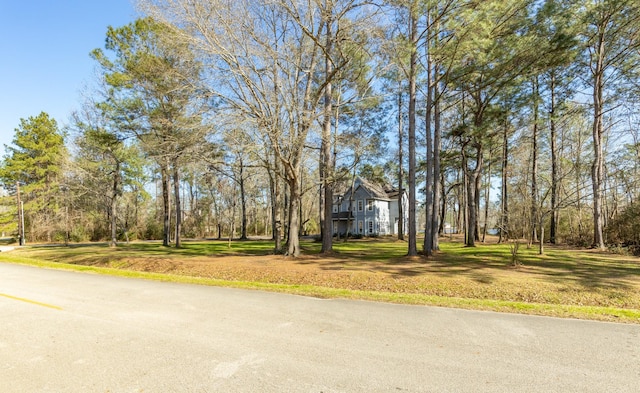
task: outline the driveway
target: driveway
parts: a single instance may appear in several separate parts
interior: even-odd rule
[[[394,392],[637,392],[640,385],[640,326],[356,301],[326,300],[262,292],[157,282],[44,269],[0,263],[0,392]]]

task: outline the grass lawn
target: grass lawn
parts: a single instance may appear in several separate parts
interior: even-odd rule
[[[268,241],[249,241],[228,243],[224,241],[187,241],[182,249],[166,248],[155,242],[136,242],[109,249],[105,244],[89,244],[65,246],[37,245],[21,248],[1,255],[3,261],[160,280],[267,290],[330,298],[334,297],[441,306],[636,323],[640,323],[640,259],[588,250],[546,246],[545,255],[537,256],[537,249],[527,249],[523,244],[519,250],[520,267],[512,266],[510,244],[489,244],[468,248],[458,241],[443,240],[440,252],[432,258],[406,258],[406,243],[387,239],[370,239],[334,243],[335,253],[329,256],[318,256],[320,244],[309,241],[302,244],[305,256],[295,259],[271,254],[273,244]]]

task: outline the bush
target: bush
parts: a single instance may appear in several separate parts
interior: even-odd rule
[[[354,233],[349,233],[348,239],[362,239],[363,237],[363,235],[362,234]],[[343,239],[348,235],[344,232],[343,232],[339,234],[339,238],[342,239]],[[333,237],[335,237],[338,235],[334,234]]]
[[[610,246],[625,248],[634,255],[640,255],[640,203],[635,203],[628,206],[613,220],[609,224],[606,230],[607,242]]]
[[[11,244],[16,244],[18,243],[18,239],[19,238],[11,236],[13,237],[7,237],[0,240],[0,244],[7,244],[7,245]]]
[[[157,240],[163,238],[163,228],[162,224],[154,220],[151,219],[146,222],[144,233],[143,235],[145,240]]]

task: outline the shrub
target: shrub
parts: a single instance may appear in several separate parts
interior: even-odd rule
[[[146,223],[144,230],[143,236],[145,240],[157,240],[163,238],[163,228],[162,224],[150,218]]]
[[[609,224],[606,230],[607,240],[609,245],[626,248],[635,255],[640,255],[640,203],[633,203],[625,208],[616,218],[609,222]]]

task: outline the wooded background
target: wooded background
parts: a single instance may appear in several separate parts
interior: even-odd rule
[[[436,251],[445,226],[464,234],[467,246],[484,240],[488,230],[496,229],[501,241],[521,239],[597,247],[622,246],[635,250],[640,243],[638,184],[640,177],[639,81],[640,65],[640,3],[636,0],[394,0],[141,0],[137,6],[146,16],[125,26],[108,28],[104,47],[91,52],[100,72],[67,126],[60,126],[44,112],[21,120],[0,166],[0,178],[6,190],[1,200],[0,231],[16,237],[23,218],[26,241],[122,241],[134,239],[162,239],[165,246],[181,246],[181,238],[271,236],[275,251],[299,256],[301,235],[321,234],[323,253],[332,251],[332,204],[334,195],[347,189],[356,175],[408,191],[409,199],[409,233],[399,235],[407,240],[408,256]],[[424,243],[418,246],[418,233],[424,233]]]

